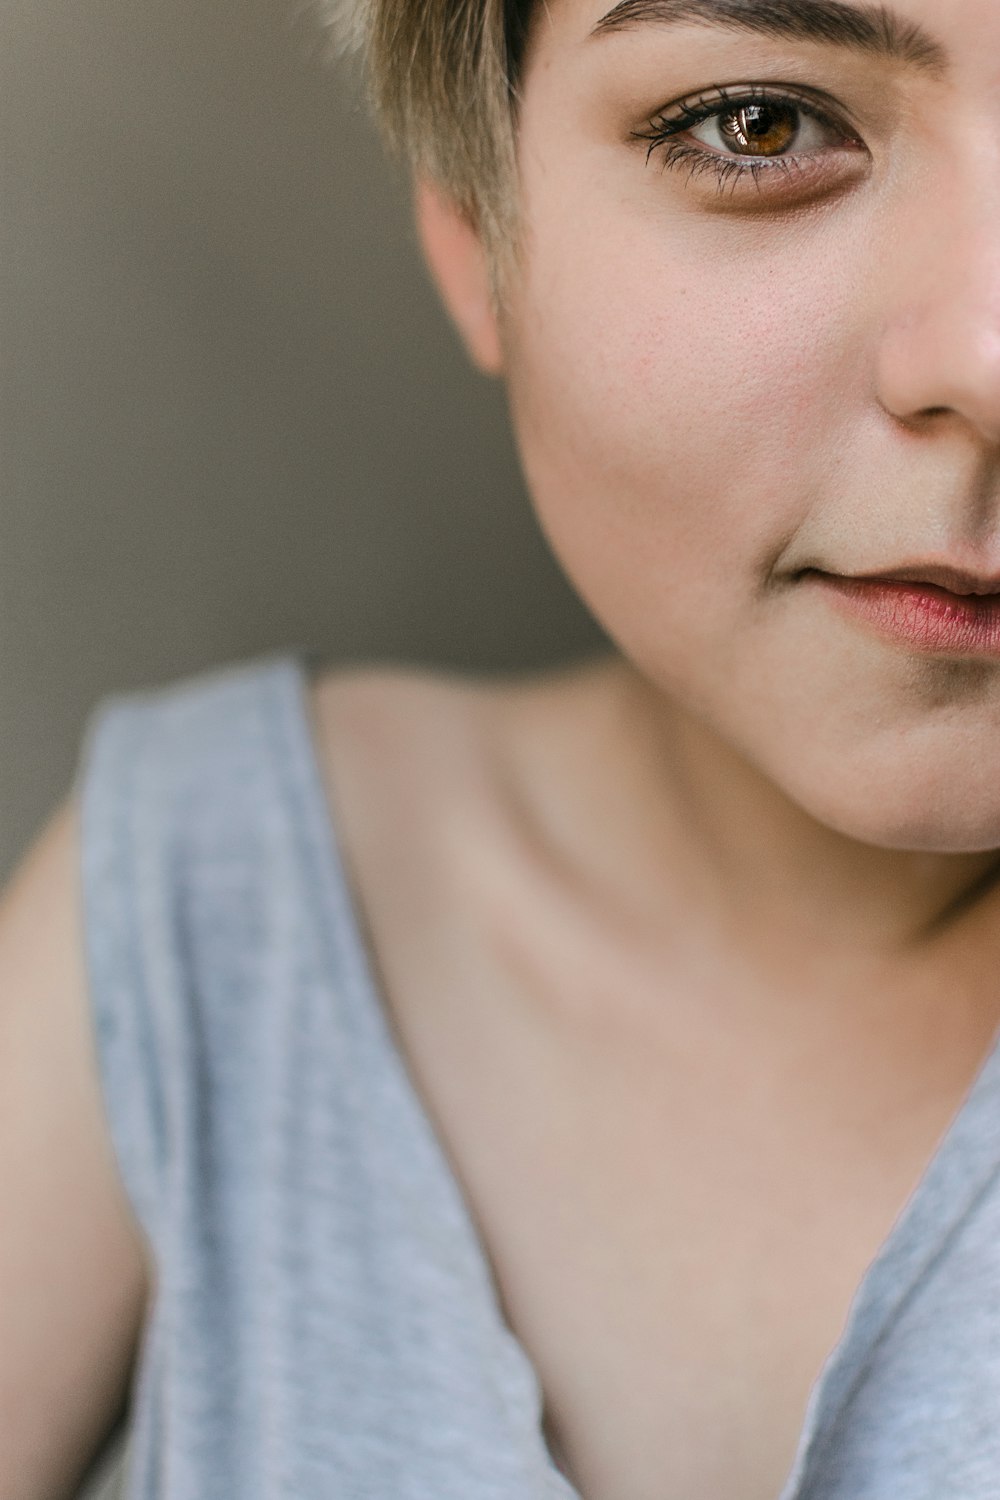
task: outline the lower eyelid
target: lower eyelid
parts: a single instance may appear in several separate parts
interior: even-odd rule
[[[717,211],[778,208],[784,199],[790,207],[804,206],[818,197],[823,198],[848,190],[857,179],[857,170],[845,170],[843,162],[837,168],[827,160],[828,152],[816,152],[768,159],[727,155],[677,141],[677,151],[663,162],[663,169],[681,173],[684,187],[691,183],[704,207]],[[707,179],[700,191],[697,186]]]

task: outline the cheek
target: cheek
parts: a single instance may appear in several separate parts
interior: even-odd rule
[[[740,581],[752,590],[816,502],[825,472],[838,453],[837,434],[856,410],[859,365],[848,279],[833,252],[795,255],[786,242],[738,255],[732,228],[691,216],[630,218],[604,210],[585,223],[557,202],[551,221],[540,225],[520,307],[508,386],[522,460],[541,524],[575,584],[614,635],[621,608],[654,612],[661,631],[688,630],[691,600],[711,598],[719,626],[740,603]],[[558,232],[565,222],[576,226],[572,237]],[[796,258],[809,272],[795,276]]]

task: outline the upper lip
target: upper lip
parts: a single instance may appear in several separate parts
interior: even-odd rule
[[[841,575],[859,581],[907,581],[935,585],[957,595],[990,595],[1000,593],[1000,573],[990,576],[976,574],[967,570],[946,565],[917,563],[913,565],[883,569],[867,574]]]

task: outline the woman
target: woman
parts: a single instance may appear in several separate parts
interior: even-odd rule
[[[425,258],[475,364],[504,380],[529,489],[556,557],[617,648],[571,669],[506,682],[271,657],[102,704],[91,722],[77,783],[7,891],[0,926],[5,1229],[0,1267],[0,1491],[35,1500],[68,1492],[129,1389],[133,1430],[130,1496],[582,1497],[586,1500],[985,1500],[1000,1489],[1000,1058],[997,1037],[1000,659],[1000,10],[988,0],[897,0],[893,9],[829,0],[595,0],[373,0],[349,19],[390,138],[409,152]]]

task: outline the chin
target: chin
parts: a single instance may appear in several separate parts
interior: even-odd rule
[[[908,757],[902,743],[891,757],[862,756],[822,768],[822,774],[785,779],[784,791],[815,819],[845,836],[879,848],[913,852],[968,854],[1000,850],[1000,768],[991,757],[982,756],[976,764],[962,764],[962,757],[928,763],[926,756]]]

